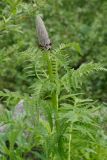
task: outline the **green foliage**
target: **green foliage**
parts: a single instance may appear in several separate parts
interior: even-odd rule
[[[89,160],[106,160],[107,156],[107,133],[106,124],[107,120],[105,114],[107,113],[106,104],[91,100],[99,97],[102,101],[106,94],[106,57],[106,53],[107,49],[106,44],[106,27],[107,21],[103,18],[106,14],[106,0],[101,1],[93,0],[88,1],[72,0],[65,1],[63,0],[54,1],[35,0],[29,1],[19,0],[3,0],[0,2],[1,6],[0,13],[1,13],[0,34],[1,41],[0,45],[1,49],[0,54],[0,97],[2,105],[0,105],[0,127],[4,125],[6,126],[6,132],[0,132],[0,159],[5,160],[9,159],[14,160],[30,160],[34,159],[47,160],[76,160],[80,159]],[[35,41],[35,15],[39,13],[43,13],[47,26],[49,26],[48,30],[52,38],[53,44],[53,49],[50,51],[39,50]],[[19,100],[24,100],[23,104],[25,113],[14,119],[14,109]],[[57,44],[61,44],[59,48]],[[104,86],[105,90],[101,87]],[[103,94],[101,98],[101,93]]]
[[[91,0],[87,2],[86,0],[82,1],[78,0],[67,1],[61,0],[57,2],[54,0],[52,1],[48,0],[47,2],[44,0],[39,1],[35,0],[29,1],[14,1],[10,0],[6,1],[2,0],[1,5],[0,14],[1,12],[0,21],[1,19],[0,28],[0,49],[1,47],[0,55],[0,59],[3,61],[0,64],[0,77],[1,75],[0,84],[0,88],[2,89],[4,88],[12,90],[20,90],[25,93],[26,87],[31,84],[31,80],[30,82],[25,78],[25,74],[23,72],[23,59],[20,58],[20,54],[27,49],[37,46],[35,42],[35,15],[39,13],[43,14],[46,22],[51,39],[52,39],[53,47],[55,49],[58,44],[63,43],[75,42],[79,43],[81,47],[81,51],[82,55],[73,50],[68,50],[69,54],[69,61],[71,58],[71,65],[72,69],[74,67],[78,68],[83,62],[88,62],[93,61],[96,63],[103,63],[106,67],[106,61],[107,57],[106,54],[107,48],[106,41],[106,34],[107,34],[106,30],[107,22],[104,17],[106,17],[107,12],[107,4],[106,0]],[[100,100],[106,101],[106,84],[107,82],[106,77],[106,73],[100,73],[90,78],[90,81],[88,81],[89,87],[87,87],[87,91],[90,96],[93,96],[93,91],[95,96],[94,97]],[[102,93],[102,98],[99,97]],[[14,61],[16,63],[10,63]]]
[[[102,157],[102,153],[98,152],[99,149],[103,150],[104,154],[103,157],[106,158],[106,153],[107,147],[105,142],[103,143],[106,137],[101,128],[100,123],[100,115],[98,112],[100,108],[95,105],[90,99],[83,99],[79,98],[79,94],[73,94],[75,88],[77,87],[74,85],[78,83],[79,87],[81,81],[82,83],[83,78],[90,74],[99,70],[107,70],[100,65],[91,63],[82,65],[78,70],[73,70],[69,67],[69,63],[66,60],[66,55],[63,55],[63,51],[61,51],[69,46],[65,44],[63,48],[61,45],[60,49],[50,52],[41,51],[33,50],[33,52],[28,51],[24,52],[24,56],[28,58],[29,63],[26,63],[25,72],[28,77],[33,77],[32,83],[30,87],[30,91],[33,98],[29,99],[28,94],[24,95],[24,105],[26,113],[24,116],[20,117],[16,120],[12,118],[12,114],[7,117],[7,121],[10,126],[9,130],[4,137],[9,140],[10,147],[7,149],[4,143],[4,138],[1,137],[1,152],[10,157],[10,159],[26,159],[32,152],[31,159],[36,156],[42,160],[55,159],[53,160],[66,159],[71,160],[81,158],[90,159],[94,159]],[[20,98],[22,97],[17,95],[19,94],[8,92],[5,93],[1,92],[1,96],[6,98],[9,103],[16,101],[15,97]],[[76,45],[71,43],[69,47],[76,49]],[[2,122],[6,123],[6,116]],[[18,147],[14,148],[16,142]],[[41,151],[38,151],[38,147],[39,147]]]

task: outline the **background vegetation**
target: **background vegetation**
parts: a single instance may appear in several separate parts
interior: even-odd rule
[[[106,61],[107,63],[107,22],[106,18],[107,14],[107,0],[57,0],[2,0],[0,2],[0,85],[1,109],[2,117],[0,121],[10,125],[8,133],[0,134],[0,145],[1,159],[5,160],[8,158],[15,160],[33,159],[33,157],[45,160],[51,159],[52,160],[79,160],[106,160],[107,154],[107,145],[106,112],[107,72],[105,72],[107,66]],[[50,37],[52,41],[52,47],[53,49],[49,56],[38,48],[37,38],[35,26],[35,18],[37,14],[42,14]],[[24,105],[27,110],[25,115],[13,121],[12,114],[14,107],[20,99],[24,99],[25,103]],[[31,135],[27,137],[23,132],[27,132]],[[10,146],[6,146],[6,140],[8,139]],[[43,116],[42,118],[37,116],[39,114]],[[28,97],[32,95],[32,100]],[[14,146],[17,142],[17,147]],[[36,118],[34,118],[36,113]]]

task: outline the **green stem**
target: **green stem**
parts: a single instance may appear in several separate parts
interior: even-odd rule
[[[58,118],[59,117],[58,114],[58,86],[59,88],[58,83],[58,73],[57,76],[54,76],[53,73],[53,68],[52,63],[50,57],[51,59],[50,55],[51,56],[50,54],[52,53],[49,54],[46,54],[45,58],[46,56],[46,61],[48,65],[48,72],[50,81],[55,84],[55,88],[54,91],[52,91],[51,101],[52,103],[54,114],[54,120],[53,124],[55,124],[55,127],[57,135],[57,142],[58,143],[59,135],[59,131],[60,127],[58,126],[60,126]],[[58,145],[59,148],[59,144],[56,144]],[[53,127],[52,130],[53,132]]]
[[[69,136],[69,145],[68,156],[68,160],[71,160],[71,133]]]
[[[48,67],[47,66],[48,70],[49,78],[52,82],[53,77],[52,72],[52,67],[50,59],[50,54],[49,53],[45,53],[47,54],[43,54],[45,55],[45,59],[47,63]]]

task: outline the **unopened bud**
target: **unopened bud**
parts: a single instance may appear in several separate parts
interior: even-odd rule
[[[39,43],[40,46],[47,50],[51,49],[51,42],[49,38],[48,33],[46,29],[45,25],[42,19],[39,15],[37,15],[36,20],[36,27],[37,35]]]

